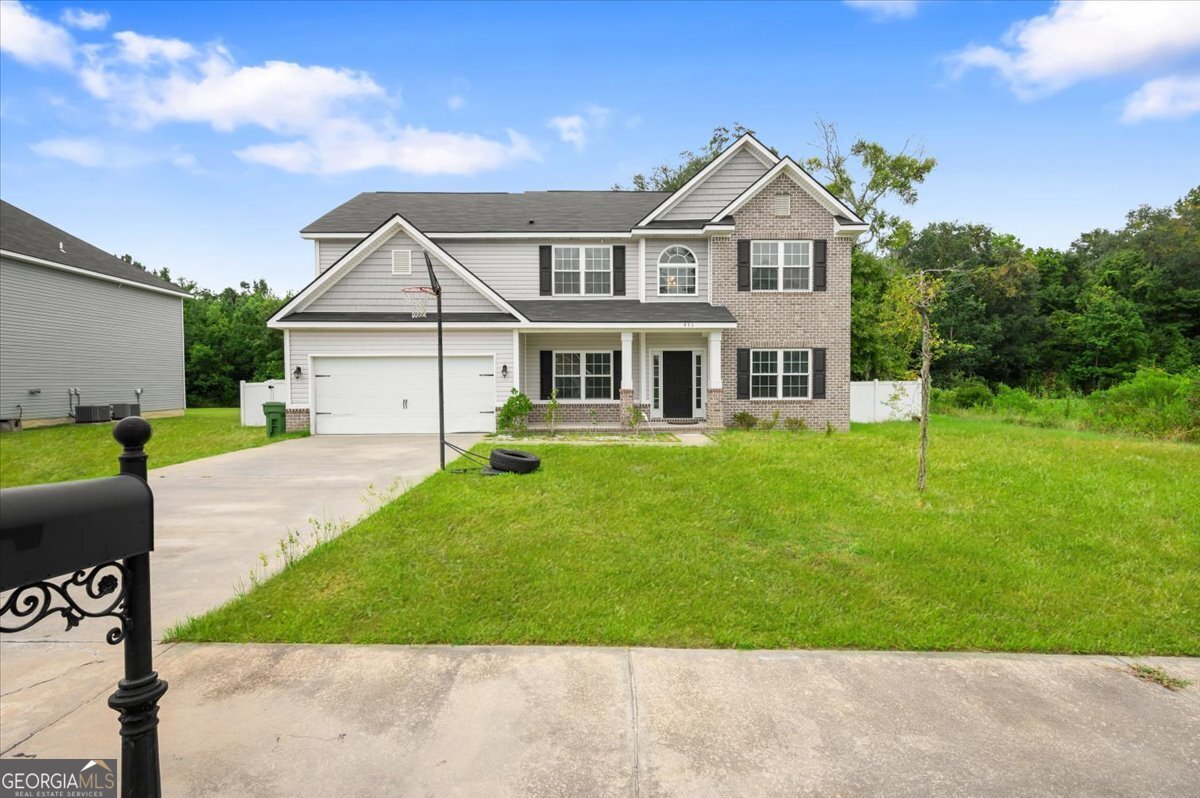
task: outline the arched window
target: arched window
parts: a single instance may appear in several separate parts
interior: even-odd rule
[[[663,295],[695,295],[697,291],[697,260],[691,249],[680,245],[672,245],[663,250],[658,261],[658,294]]]

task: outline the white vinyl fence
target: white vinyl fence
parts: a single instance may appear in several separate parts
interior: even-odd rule
[[[264,402],[272,401],[287,402],[286,383],[282,380],[272,380],[265,382],[251,383],[240,381],[240,405],[241,425],[266,427],[266,423],[262,408]]]
[[[850,385],[851,422],[869,423],[898,420],[908,420],[920,415],[921,386],[919,381],[876,381],[852,381]]]

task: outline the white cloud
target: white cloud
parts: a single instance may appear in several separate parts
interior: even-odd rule
[[[144,148],[112,143],[89,137],[55,137],[30,144],[31,150],[42,157],[64,160],[82,167],[117,169],[144,166],[160,163],[168,163],[192,172],[199,171],[195,157],[191,154],[177,150],[158,152]]]
[[[616,113],[615,109],[594,104],[584,105],[583,114],[573,114],[553,117],[547,126],[557,131],[561,140],[574,145],[576,149],[582,151],[586,146],[592,133],[599,131],[606,127]],[[639,117],[636,123],[640,123]]]
[[[37,17],[24,5],[16,0],[0,0],[0,50],[23,63],[34,66],[45,65],[68,69],[72,68],[74,43],[71,36],[64,28]]]
[[[918,5],[917,0],[844,0],[845,4],[853,8],[868,12],[874,21],[884,21],[903,18],[910,18],[916,15]]]
[[[304,139],[286,142],[255,145],[234,153],[244,161],[264,164],[295,173],[335,174],[378,168],[391,168],[410,173],[430,175],[445,174],[467,175],[500,168],[516,161],[537,159],[537,155],[526,138],[510,129],[507,142],[492,140],[475,134],[436,131],[408,126],[397,128],[366,123],[360,120],[336,120],[322,126]]]
[[[1200,112],[1200,75],[1181,76],[1177,75],[1149,81],[1127,98],[1121,120],[1127,123],[1134,123],[1149,119],[1180,119]]]
[[[97,140],[65,137],[44,140],[31,145],[31,149],[40,156],[66,160],[81,166],[96,167],[105,165],[105,150]]]
[[[135,64],[144,64],[159,59],[169,62],[178,62],[191,58],[198,53],[191,44],[179,39],[168,39],[141,35],[131,31],[122,31],[114,34],[113,38],[118,42],[119,56],[122,60]]]
[[[454,95],[447,98],[446,102],[449,109],[454,110],[459,110],[463,108],[465,104],[465,99],[459,95]]]
[[[111,18],[108,12],[91,12],[83,9],[67,8],[61,13],[59,18],[65,25],[83,30],[100,30],[106,27]]]
[[[959,74],[973,68],[994,68],[1009,84],[1014,93],[1025,100],[1047,95],[1087,79],[1124,72],[1161,62],[1200,47],[1200,3],[1147,0],[1140,2],[1111,2],[1104,0],[1081,0],[1077,2],[1059,2],[1050,13],[1016,23],[1003,37],[1004,47],[972,45],[953,56],[951,60]]]
[[[243,148],[235,153],[240,159],[294,172],[329,174],[384,167],[420,174],[471,174],[538,157],[528,140],[512,130],[504,138],[395,125],[385,110],[396,107],[398,101],[364,71],[272,60],[256,66],[240,66],[220,43],[199,46],[181,39],[147,36],[131,31],[116,32],[109,43],[89,43],[77,47],[64,28],[42,20],[14,0],[4,0],[4,48],[33,63],[45,42],[57,42],[66,56],[51,63],[73,71],[86,92],[107,107],[116,126],[145,130],[163,124],[200,123],[221,132],[255,128],[283,138]],[[187,169],[196,168],[193,156],[174,152],[150,154],[89,138],[50,138],[33,145],[36,153],[86,166],[124,166],[166,161]],[[81,60],[76,70],[72,48]]]
[[[577,150],[583,150],[587,140],[586,134],[587,122],[581,115],[576,114],[568,116],[557,116],[552,118],[549,123],[549,127],[558,131],[560,138],[564,142],[573,144]]]

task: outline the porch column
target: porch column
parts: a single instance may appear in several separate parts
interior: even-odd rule
[[[708,382],[706,415],[707,425],[714,427],[721,427],[725,425],[722,380],[722,333],[718,329],[708,333]]]
[[[709,332],[708,337],[709,389],[722,389],[721,356],[722,332],[717,330]]]
[[[634,400],[633,393],[633,332],[621,332],[621,351],[622,349],[620,384],[620,415],[622,423],[628,423]]]

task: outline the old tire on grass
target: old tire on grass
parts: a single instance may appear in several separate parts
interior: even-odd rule
[[[540,465],[540,458],[532,453],[519,450],[497,448],[492,450],[489,458],[489,462],[492,468],[501,471],[516,473],[530,473],[538,469]]]

